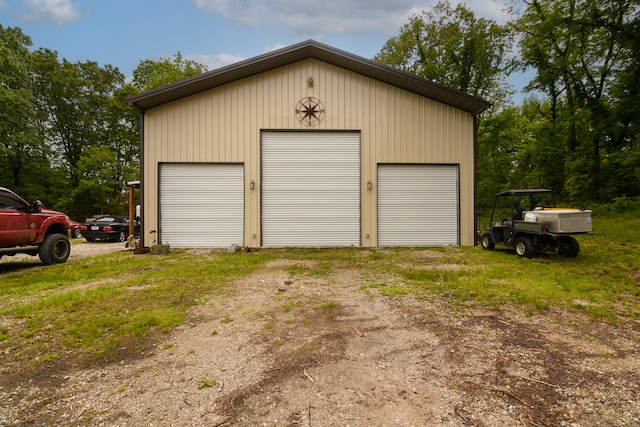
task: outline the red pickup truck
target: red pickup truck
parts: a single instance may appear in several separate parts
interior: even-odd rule
[[[66,262],[70,254],[69,231],[69,218],[63,213],[49,210],[43,211],[41,202],[29,203],[12,191],[0,186],[0,258],[5,255],[12,256],[19,253],[25,253],[33,256],[38,255],[43,264],[47,265]]]

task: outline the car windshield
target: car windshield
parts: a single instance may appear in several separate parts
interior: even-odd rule
[[[112,217],[101,217],[96,220],[96,222],[116,222],[116,218]]]

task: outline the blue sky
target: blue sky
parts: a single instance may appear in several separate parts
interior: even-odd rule
[[[432,6],[438,0],[164,0],[0,0],[0,23],[5,27],[20,27],[32,40],[34,49],[42,47],[57,51],[59,57],[74,62],[96,61],[102,66],[108,64],[118,67],[124,75],[129,76],[141,60],[169,58],[179,52],[185,57],[200,62],[212,69],[306,40],[312,39],[366,58],[371,58],[379,52],[388,39],[399,34],[400,28],[413,15]],[[506,5],[498,0],[465,0],[466,5],[478,15],[501,22],[506,20]]]

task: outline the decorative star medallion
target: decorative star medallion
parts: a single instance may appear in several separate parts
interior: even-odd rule
[[[316,98],[312,97],[305,97],[298,102],[296,106],[296,114],[299,121],[303,124],[310,126],[319,123],[323,119],[325,111],[322,102]]]

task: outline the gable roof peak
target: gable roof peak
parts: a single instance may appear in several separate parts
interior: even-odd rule
[[[305,41],[225,66],[164,86],[126,98],[126,103],[140,111],[142,111],[229,83],[303,60],[313,58],[435,100],[463,110],[475,116],[488,108],[492,105],[485,100],[388,66],[309,39]]]

